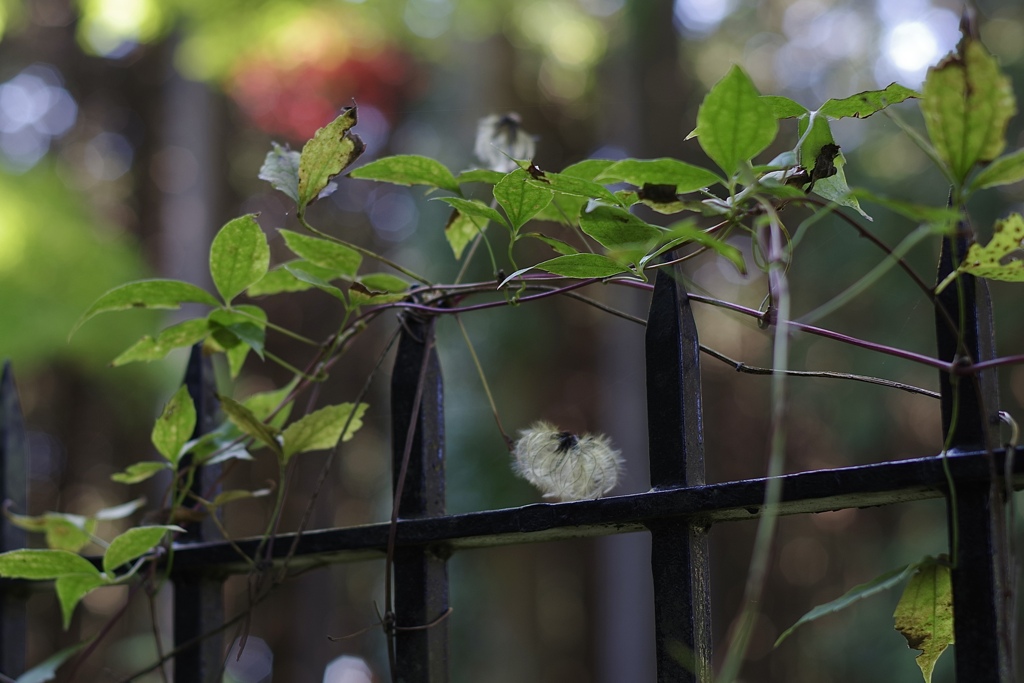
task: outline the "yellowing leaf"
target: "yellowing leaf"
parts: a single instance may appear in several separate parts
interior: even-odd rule
[[[972,244],[959,270],[983,278],[1007,281],[1024,282],[1024,218],[1019,214],[1012,214],[1007,219],[996,222],[993,237],[986,246],[982,247],[977,244]]]
[[[266,424],[248,408],[227,396],[218,395],[222,408],[232,423],[245,433],[264,445],[269,447],[277,454],[281,453],[280,445],[276,438],[279,430]]]
[[[1017,111],[1009,77],[1001,73],[996,61],[979,42],[965,36],[959,52],[950,55],[937,66],[929,70],[923,89],[922,111],[929,135],[939,156],[946,164],[954,180],[960,184],[977,163],[995,159],[1004,149],[1006,128],[1009,120]]]
[[[182,385],[175,394],[168,402],[153,428],[151,439],[158,451],[172,464],[176,464],[182,448],[187,441],[191,438],[195,428],[197,416],[194,404],[186,386]]]
[[[894,613],[894,628],[905,637],[910,648],[921,651],[916,660],[921,670],[925,683],[931,683],[935,663],[948,646],[954,642],[952,592],[949,565],[941,559],[922,563],[907,585]]]
[[[55,582],[55,589],[61,606],[64,630],[68,630],[75,607],[82,598],[94,589],[106,583],[104,578],[95,573],[83,573],[66,575],[58,577]]]
[[[297,453],[334,448],[339,440],[349,441],[362,426],[362,418],[368,406],[363,402],[354,407],[354,403],[347,402],[341,404],[324,407],[305,416],[291,424],[282,432],[284,459],[286,460]]]
[[[301,152],[298,171],[298,204],[301,212],[309,204],[316,200],[328,187],[331,179],[347,167],[361,155],[366,147],[361,139],[349,130],[357,123],[357,109],[353,106],[346,107],[336,119],[316,132],[311,140],[306,143]]]
[[[463,213],[455,209],[451,215],[444,229],[446,239],[456,259],[460,259],[464,249],[478,234],[482,234],[488,224],[487,219]]]
[[[164,537],[169,531],[178,532],[185,532],[183,528],[172,525],[156,525],[150,526],[136,527],[129,529],[113,539],[103,556],[103,568],[108,575],[113,576],[114,570],[152,550]]]

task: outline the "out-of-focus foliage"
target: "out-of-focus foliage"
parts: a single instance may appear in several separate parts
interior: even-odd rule
[[[50,164],[41,164],[21,175],[0,174],[0,349],[22,373],[44,362],[62,357],[93,367],[107,363],[125,344],[152,326],[152,318],[140,313],[114,328],[99,326],[83,330],[70,345],[67,336],[75,321],[96,295],[128,279],[136,279],[144,273],[143,265],[125,237],[111,228],[97,223],[83,208],[83,202],[77,193],[67,188]]]

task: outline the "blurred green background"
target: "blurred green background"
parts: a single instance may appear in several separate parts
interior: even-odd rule
[[[709,164],[695,141],[684,142],[705,91],[737,62],[764,93],[786,95],[809,107],[896,81],[913,88],[957,40],[960,3],[934,0],[227,0],[3,0],[0,9],[0,356],[13,362],[32,438],[30,514],[52,509],[85,514],[159,489],[112,484],[108,475],[153,453],[147,438],[154,418],[180,381],[185,355],[146,367],[107,368],[118,351],[176,318],[135,312],[92,320],[68,342],[71,325],[94,298],[116,284],[141,277],[175,277],[206,286],[208,244],[219,225],[244,212],[258,212],[279,261],[286,256],[275,228],[297,228],[285,198],[255,177],[272,140],[297,146],[355,100],[368,159],[395,152],[433,155],[456,171],[472,166],[476,121],[489,114],[516,111],[537,141],[537,164],[552,171],[585,158],[670,157]],[[618,683],[654,680],[648,541],[636,536],[467,552],[451,559],[453,681]],[[911,652],[890,625],[897,594],[885,595],[799,631],[775,651],[771,643],[803,612],[886,570],[947,548],[944,505],[930,502],[784,519],[744,680],[830,683],[921,680]],[[606,432],[623,451],[628,471],[616,494],[647,490],[642,328],[571,302],[549,302],[464,316],[509,431],[545,418],[569,430]],[[380,630],[336,642],[326,640],[373,625],[382,593],[382,562],[327,568],[295,580],[256,611],[245,656],[229,668],[235,681],[381,681],[387,678]],[[937,401],[865,385],[799,378],[790,384],[787,471],[937,454],[942,445]],[[506,452],[456,326],[442,320],[440,350],[446,380],[449,510],[459,512],[533,503],[539,495],[510,474]],[[342,178],[336,193],[309,210],[312,223],[444,282],[459,271],[442,234],[447,212],[418,190]],[[709,482],[763,475],[767,453],[768,378],[741,375],[705,357],[703,402]],[[906,200],[942,205],[948,193],[941,176],[890,119],[879,116],[834,124],[851,184]],[[341,455],[312,519],[317,527],[385,520],[390,509],[387,378],[375,383],[367,426]],[[871,340],[934,353],[930,304],[895,270],[821,324]],[[797,317],[839,293],[882,257],[840,221],[817,223],[796,254],[790,277]],[[722,644],[738,610],[754,527],[736,522],[711,533],[716,646]],[[797,337],[793,367],[874,374],[935,389],[938,377],[928,369],[818,339]],[[100,628],[125,598],[117,588],[87,596],[69,633],[60,631],[56,601],[48,591],[33,597],[32,662]],[[119,680],[151,655],[148,607],[134,607],[82,672],[96,681]],[[981,37],[1020,88],[1024,79],[1024,8],[1007,0],[979,3]],[[746,319],[698,307],[701,342],[748,364],[770,364],[770,336]],[[320,339],[336,327],[340,311],[330,297],[311,292],[261,300],[274,322]],[[766,286],[757,273],[742,278],[726,263],[705,257],[686,266],[695,288],[756,307]],[[394,323],[370,330],[321,392],[324,402],[352,400]],[[993,286],[1000,354],[1024,353],[1020,286]],[[1024,186],[987,191],[971,207],[979,234],[987,240],[993,220],[1024,205]],[[232,391],[238,396],[282,385],[284,372],[251,359]],[[237,536],[260,533],[268,510],[251,500],[226,511],[227,526]],[[1003,409],[1024,420],[1024,367],[1001,369]],[[874,231],[892,246],[917,226],[868,205]],[[271,462],[258,461],[233,471],[229,487],[262,487],[275,472]],[[645,295],[598,287],[594,297],[645,316]],[[917,271],[930,279],[938,244],[928,243],[909,256]],[[311,454],[297,467],[296,486],[312,486],[324,457]],[[269,348],[301,367],[306,351],[273,334]],[[228,582],[229,613],[245,608],[245,577]],[[795,127],[785,126],[766,159],[795,142]],[[302,495],[291,497],[285,522],[294,525],[303,511]],[[916,103],[896,107],[902,119],[921,125]],[[1009,150],[1024,144],[1019,120],[1009,130]],[[939,664],[935,681],[952,681],[949,654]],[[481,259],[470,275],[484,281],[494,275]]]

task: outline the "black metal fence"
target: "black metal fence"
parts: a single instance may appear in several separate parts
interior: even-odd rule
[[[603,499],[452,515],[445,514],[444,410],[441,372],[428,329],[432,322],[409,317],[404,324],[392,381],[393,466],[395,487],[400,489],[399,519],[394,528],[395,642],[397,681],[438,683],[448,680],[448,557],[464,549],[644,531],[651,533],[657,649],[658,682],[710,681],[712,646],[707,534],[713,524],[762,516],[767,479],[705,484],[698,337],[681,276],[663,269],[657,276],[646,332],[651,491]],[[943,434],[953,434],[946,455],[784,475],[777,513],[787,515],[892,504],[946,496],[950,528],[960,529],[953,571],[956,677],[962,683],[1013,682],[1012,593],[1013,559],[1007,549],[1006,495],[1024,483],[1024,449],[1008,452],[998,446],[998,401],[994,371],[968,372],[971,362],[993,357],[991,306],[985,282],[962,277],[967,306],[959,307],[955,286],[941,295],[936,317],[939,356],[961,371],[941,374]],[[237,549],[254,558],[261,539],[225,543],[200,524],[176,543],[173,567],[176,682],[219,681],[226,646],[218,628],[224,623],[223,582],[228,575],[250,571]],[[272,562],[298,567],[383,557],[389,544],[390,523],[280,535],[272,549]],[[5,366],[0,391],[0,491],[19,509],[25,510],[27,451],[25,433],[10,368]],[[0,671],[10,676],[24,671],[26,619],[24,586],[8,582],[0,590]],[[197,431],[212,430],[217,414],[209,362],[194,352],[185,378],[201,415]],[[0,542],[4,550],[25,547],[24,532],[0,519]],[[967,245],[946,240],[939,266],[939,280],[953,269],[953,252],[963,254]],[[398,483],[410,427],[414,437],[403,484]],[[219,474],[209,468],[195,485],[206,491]],[[949,477],[955,482],[955,505],[951,504]],[[679,652],[692,652],[691,662]]]

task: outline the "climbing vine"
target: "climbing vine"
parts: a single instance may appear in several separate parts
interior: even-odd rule
[[[298,408],[297,399],[328,379],[362,333],[389,312],[404,311],[428,318],[453,318],[487,308],[519,306],[562,295],[618,313],[584,296],[588,285],[651,288],[650,276],[657,269],[712,251],[740,272],[756,268],[766,273],[764,303],[758,310],[701,296],[695,300],[731,309],[774,331],[770,476],[783,472],[784,412],[789,371],[789,338],[798,331],[820,334],[950,372],[949,362],[839,334],[810,324],[864,292],[887,270],[900,267],[930,302],[961,275],[1024,282],[1024,217],[1016,213],[998,221],[988,245],[974,243],[965,204],[976,192],[1024,180],[1024,149],[1004,154],[1006,126],[1017,110],[1010,83],[980,42],[966,34],[956,51],[931,70],[920,94],[898,84],[825,102],[813,110],[784,97],[761,95],[741,67],[734,67],[705,95],[691,135],[715,165],[707,169],[675,159],[586,159],[557,171],[540,167],[533,161],[534,143],[517,115],[495,116],[482,121],[475,146],[483,166],[455,174],[438,160],[416,155],[389,156],[353,168],[363,151],[356,106],[349,107],[297,151],[274,144],[258,174],[291,201],[303,231],[277,230],[293,258],[272,265],[267,235],[252,214],[223,225],[210,246],[209,263],[214,292],[175,279],[127,282],[103,295],[80,317],[75,330],[100,315],[136,309],[176,309],[186,303],[205,305],[210,311],[146,336],[112,360],[114,365],[158,361],[176,348],[200,344],[206,353],[222,356],[233,379],[251,356],[286,367],[294,377],[282,387],[242,398],[225,389],[218,397],[226,420],[211,432],[194,439],[198,411],[184,386],[170,398],[151,432],[155,454],[113,475],[114,481],[134,485],[164,472],[173,473],[159,509],[165,511],[159,524],[136,526],[107,541],[101,523],[134,515],[146,504],[135,500],[88,517],[55,511],[32,517],[7,508],[13,523],[44,535],[47,548],[15,550],[0,555],[0,576],[53,582],[66,627],[84,595],[114,585],[155,586],[168,579],[177,535],[198,518],[218,519],[219,509],[243,498],[272,497],[273,511],[255,556],[240,554],[255,576],[264,571],[289,485],[289,463],[308,452],[338,450],[358,433],[369,410],[364,387],[344,403]],[[342,230],[311,223],[306,209],[342,184],[359,181],[418,186],[451,209],[443,231],[461,271],[454,282],[441,282],[351,241]],[[951,187],[949,206],[922,206],[849,187],[842,148],[831,132],[834,120],[873,116],[907,100],[919,100],[929,139],[907,127],[906,132],[946,175]],[[565,501],[608,494],[620,470],[618,454],[603,435],[573,435],[541,420],[517,440],[508,436],[497,419],[519,473],[549,496]],[[788,631],[894,586],[905,585],[895,616],[895,626],[921,654],[917,659],[927,682],[936,660],[952,641],[949,559],[930,557],[894,570],[807,614]],[[882,250],[882,258],[854,286],[798,321],[792,315],[787,277],[807,227],[835,211]],[[335,330],[324,340],[309,339],[272,321],[259,304],[263,298],[316,289],[336,302]],[[192,485],[201,466],[273,458],[279,471],[272,487],[197,494]],[[934,288],[915,275],[903,258],[914,245],[956,236],[966,237],[971,245],[953,274]],[[780,487],[770,483],[743,604],[754,605],[763,591]],[[868,228],[871,205],[884,206],[906,219],[907,234],[898,246],[887,248]],[[735,681],[750,634],[748,617],[733,631],[719,681]],[[265,343],[268,330],[284,334],[308,346],[309,355],[298,365],[276,355]],[[58,667],[92,652],[90,641],[57,654],[32,671],[33,681],[50,680]],[[797,134],[774,159],[760,158],[777,140],[783,119],[797,119]],[[259,580],[250,610],[289,575],[286,567]],[[471,259],[487,259],[494,277],[489,281],[462,282]],[[538,241],[552,251],[546,259],[525,262],[519,244]],[[881,378],[822,373],[922,393],[926,391]],[[631,210],[640,204],[670,218],[665,226],[649,222]],[[493,395],[467,335],[466,340],[498,419]],[[105,549],[100,558],[87,559],[79,552],[92,542]],[[988,366],[1024,362],[1019,354],[992,360]],[[751,243],[752,260],[736,245],[745,240]],[[742,366],[712,349],[704,349],[718,359]]]

